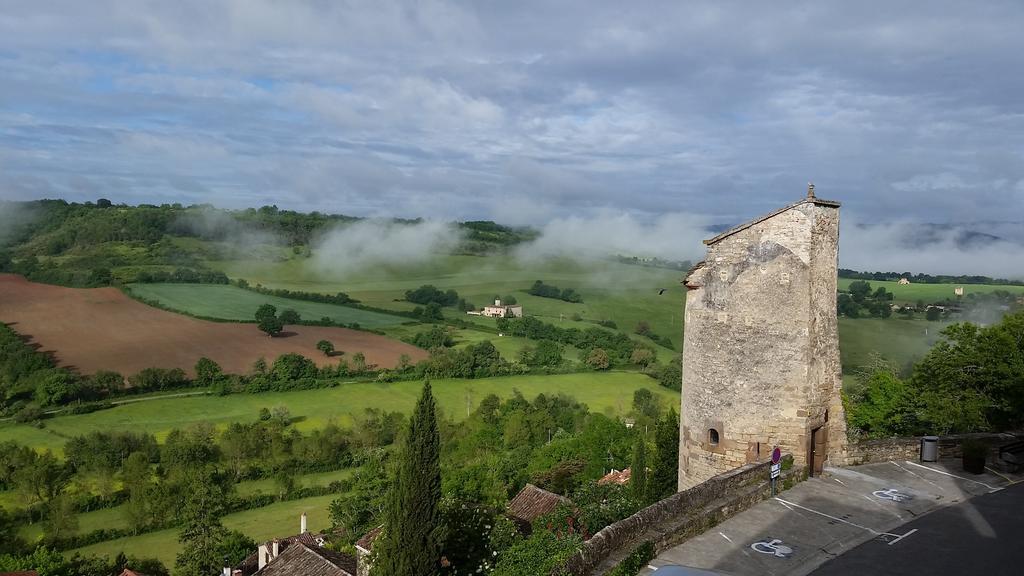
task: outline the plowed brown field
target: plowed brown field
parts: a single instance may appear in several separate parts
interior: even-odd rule
[[[427,357],[424,350],[376,334],[335,327],[287,326],[283,336],[271,338],[260,332],[254,324],[209,322],[153,308],[131,299],[115,288],[75,289],[30,282],[19,276],[0,274],[0,320],[54,356],[60,364],[87,374],[110,369],[128,376],[148,367],[181,368],[191,375],[195,363],[204,356],[214,360],[228,373],[248,373],[255,361],[262,357],[269,363],[283,353],[299,353],[322,365],[337,363],[340,357],[326,357],[316,349],[316,342],[325,339],[330,341],[348,357],[362,351],[368,363],[386,367],[396,366],[402,353],[409,355],[414,362]]]

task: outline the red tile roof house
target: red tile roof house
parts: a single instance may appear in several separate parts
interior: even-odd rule
[[[614,469],[597,481],[598,485],[614,484],[621,485],[628,485],[631,478],[631,468],[627,468],[620,471]]]
[[[527,484],[508,504],[506,512],[507,516],[516,523],[522,533],[529,534],[532,530],[532,524],[536,519],[552,512],[561,504],[571,504],[570,500],[565,497],[540,488],[532,484]]]

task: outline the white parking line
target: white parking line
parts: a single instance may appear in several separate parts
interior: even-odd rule
[[[879,532],[872,529],[825,513],[776,497],[775,499],[784,505],[788,507],[792,506],[806,511],[811,512],[830,519],[831,520],[844,523],[869,532],[875,535],[881,535],[886,533]]]
[[[894,461],[888,461],[893,465],[901,470],[918,478],[938,488],[943,491],[946,490],[942,486],[912,471],[905,468]]]
[[[847,524],[854,527],[864,530],[875,536],[887,536],[892,537],[895,539],[887,543],[890,545],[918,531],[918,529],[913,529],[904,534],[900,535],[887,532],[880,532],[870,528],[821,512],[799,504],[776,497],[775,499],[788,508],[793,507],[801,509],[830,519],[831,520]]]
[[[886,544],[890,545],[890,546],[912,534],[918,531],[919,530],[915,528],[902,535],[899,536]]]
[[[927,470],[965,481],[981,485],[994,492],[1002,489],[1001,487],[997,488],[989,485],[985,483],[968,478],[963,477],[940,470],[919,464],[908,460],[906,463]]]

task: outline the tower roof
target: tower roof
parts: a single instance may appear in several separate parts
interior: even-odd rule
[[[818,198],[813,195],[813,184],[809,191],[808,197],[779,209],[734,227],[710,239],[704,240],[703,243],[710,246],[730,236],[782,213],[804,204],[812,204],[820,206],[839,208],[841,204],[837,201],[826,200]]]

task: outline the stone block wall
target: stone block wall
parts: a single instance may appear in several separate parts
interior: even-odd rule
[[[849,444],[845,465],[855,465],[893,460],[903,460],[918,461],[920,457],[921,437],[897,437],[884,439],[862,441]],[[972,439],[987,444],[990,450],[990,459],[996,456],[999,446],[1021,439],[1023,435],[1019,433],[976,433],[968,434],[941,436],[939,440],[939,459],[958,458],[962,457],[962,445],[965,440]]]
[[[681,411],[679,489],[686,489],[720,473],[762,458],[776,445],[793,454],[798,466],[806,463],[811,430],[820,427],[828,439],[827,454],[842,454],[845,441],[845,420],[839,394],[841,379],[836,312],[838,233],[838,204],[809,198],[710,240],[706,259],[687,276]]]
[[[745,465],[714,477],[699,485],[675,494],[599,531],[583,545],[580,551],[551,573],[581,576],[593,573],[612,556],[627,554],[643,541],[653,541],[657,553],[670,548],[732,515],[748,508],[769,495],[769,461]],[[804,473],[802,468],[795,466],[785,472],[777,482],[780,488],[784,482],[792,482]]]

